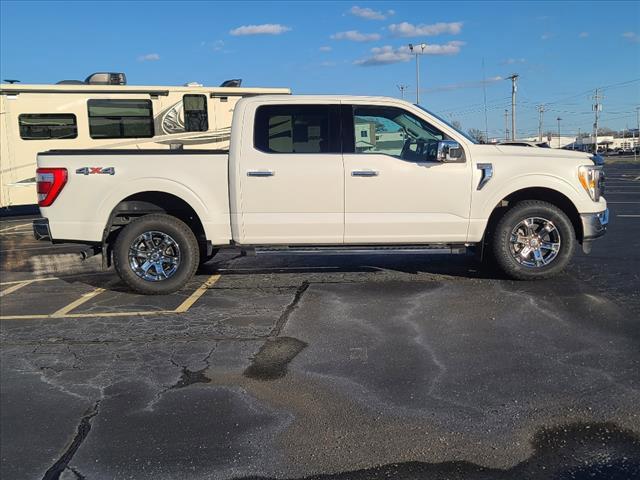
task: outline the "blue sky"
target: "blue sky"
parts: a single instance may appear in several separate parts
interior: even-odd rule
[[[520,74],[518,93],[518,136],[537,134],[537,104],[546,103],[545,129],[556,130],[559,115],[563,132],[591,131],[593,120],[591,109],[593,89],[604,86],[602,125],[617,129],[636,127],[636,107],[640,106],[640,2],[286,2],[57,2],[1,1],[0,6],[0,78],[20,79],[24,83],[50,83],[63,79],[83,79],[93,71],[125,71],[130,84],[167,85],[196,81],[213,86],[228,78],[242,78],[247,86],[289,86],[296,93],[335,93],[400,96],[396,84],[408,84],[407,99],[415,99],[415,62],[406,45],[427,43],[427,54],[421,57],[421,104],[451,120],[458,120],[465,130],[473,127],[484,129],[483,82],[485,78],[489,133],[491,137],[504,135],[504,110],[510,103],[510,82],[503,79],[513,72]]]

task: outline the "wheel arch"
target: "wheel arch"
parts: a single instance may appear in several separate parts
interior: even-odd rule
[[[117,203],[110,212],[102,237],[103,262],[108,267],[111,263],[111,249],[120,230],[130,223],[132,219],[154,213],[160,213],[170,215],[181,220],[192,230],[198,241],[201,252],[210,253],[212,249],[211,242],[207,241],[203,222],[194,208],[185,200],[171,193],[154,190],[149,190],[128,195]]]
[[[582,243],[584,233],[580,215],[575,205],[568,196],[557,190],[546,187],[527,187],[515,191],[507,195],[496,204],[489,217],[485,231],[484,239],[490,233],[500,219],[512,205],[524,200],[537,200],[549,203],[557,207],[566,214],[572,224],[577,240]]]

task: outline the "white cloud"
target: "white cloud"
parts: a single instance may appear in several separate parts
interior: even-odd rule
[[[213,50],[214,51],[219,51],[223,50],[225,43],[223,40],[216,40],[211,46],[211,47]]]
[[[389,10],[385,12],[379,11],[374,10],[370,8],[363,8],[358,6],[354,6],[350,9],[350,13],[356,16],[369,20],[385,20],[386,18],[395,14],[395,10]]]
[[[156,61],[160,60],[160,55],[156,53],[151,53],[143,55],[142,55],[138,57],[138,61],[142,62],[147,61]]]
[[[380,39],[382,35],[375,33],[370,34],[366,33],[362,33],[356,30],[351,30],[349,31],[341,32],[331,35],[330,39],[339,40],[346,40],[358,42],[363,42],[376,41]]]
[[[388,28],[392,35],[399,37],[434,36],[444,34],[459,34],[462,30],[463,22],[452,22],[448,23],[442,22],[428,25],[424,24],[416,25],[406,22],[395,24],[391,24]]]
[[[391,46],[387,45],[382,47],[376,47],[371,49],[371,56],[363,59],[356,60],[354,64],[362,66],[374,66],[391,64],[396,63],[406,62],[412,59],[414,55],[406,45],[396,49]],[[459,41],[451,41],[445,44],[433,44],[427,45],[424,51],[424,55],[454,55],[459,53],[461,48],[466,43]]]
[[[286,32],[291,30],[291,28],[280,24],[262,24],[260,25],[246,25],[238,27],[234,29],[229,32],[230,34],[235,36],[258,35],[278,35]]]
[[[550,32],[546,32],[542,34],[540,38],[542,39],[540,40],[547,40],[555,36],[554,35],[554,34]]]
[[[330,46],[321,46],[319,49],[319,51],[324,52],[328,52],[332,50],[332,47]]]
[[[579,33],[578,37],[581,38],[585,38],[589,37],[589,33],[587,32],[583,32]]]
[[[501,62],[502,65],[511,65],[524,63],[527,61],[523,58],[509,58]]]
[[[631,42],[638,43],[640,42],[640,36],[638,36],[638,34],[634,32],[624,32],[622,35],[622,36]]]

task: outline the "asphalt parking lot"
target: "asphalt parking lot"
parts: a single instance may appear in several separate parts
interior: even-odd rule
[[[446,255],[243,256],[228,250],[203,267],[186,290],[162,298],[129,294],[112,271],[100,272],[97,256],[80,264],[77,245],[43,245],[32,239],[29,218],[9,217],[0,220],[1,458],[0,476],[4,479],[458,479],[640,478],[640,163],[607,166],[607,197],[611,212],[609,231],[588,256],[579,252],[565,275],[544,282],[514,282],[481,269],[471,257]]]

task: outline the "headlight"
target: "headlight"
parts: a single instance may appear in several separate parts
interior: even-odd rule
[[[604,172],[602,171],[602,167],[591,165],[579,166],[578,175],[580,183],[593,201],[598,201],[604,190]]]

